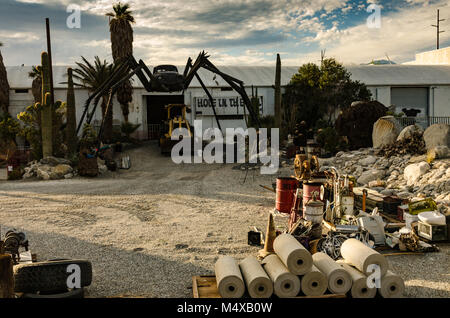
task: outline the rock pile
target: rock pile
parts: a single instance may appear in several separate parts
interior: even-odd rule
[[[51,157],[47,157],[38,161],[33,161],[29,163],[27,167],[24,168],[24,172],[23,179],[29,179],[36,178],[42,180],[70,179],[77,175],[77,171],[72,168],[70,160],[65,159],[61,158]]]
[[[367,148],[354,151],[337,153],[335,157],[327,159],[321,159],[321,169],[326,169],[332,166],[336,167],[341,173],[356,176],[358,185],[369,187],[385,195],[397,195],[402,198],[408,199],[417,198],[431,197],[439,203],[450,204],[450,158],[436,160],[429,165],[426,161],[426,155],[416,156],[408,155],[393,155],[389,157],[380,156],[377,150],[373,148]]]

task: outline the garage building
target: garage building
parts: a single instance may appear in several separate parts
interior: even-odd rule
[[[394,105],[397,113],[405,109],[417,112],[416,122],[425,127],[438,122],[450,123],[450,65],[365,65],[363,66],[347,66],[354,80],[358,80],[366,84],[372,93],[372,97],[387,106]],[[134,87],[133,101],[130,105],[129,121],[140,125],[135,137],[143,140],[156,138],[159,130],[159,124],[165,115],[164,106],[171,103],[184,103],[192,108],[187,118],[191,123],[196,119],[202,119],[203,129],[217,126],[207,97],[196,78],[184,93],[161,93],[147,92],[136,77],[132,83]],[[219,66],[221,71],[243,81],[249,96],[258,96],[260,103],[260,113],[264,116],[274,114],[274,95],[275,67],[255,66]],[[230,127],[245,127],[243,103],[238,93],[232,90],[223,79],[201,68],[199,74],[215,100],[218,117],[223,129]],[[10,85],[10,112],[13,117],[33,103],[31,88],[32,80],[28,77],[31,67],[23,66],[21,67],[7,67],[8,78]],[[56,100],[66,101],[66,79],[67,66],[54,66],[54,81]],[[81,117],[85,102],[89,95],[88,90],[75,88],[77,120]],[[282,86],[286,86],[299,67],[282,66],[281,80]],[[114,125],[119,126],[123,119],[120,104],[114,99]],[[93,120],[94,127],[101,123],[101,112],[99,106]],[[400,119],[405,126],[408,122],[408,118]],[[178,67],[181,74],[184,67]]]

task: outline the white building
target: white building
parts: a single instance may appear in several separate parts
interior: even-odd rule
[[[367,66],[347,66],[354,80],[358,80],[366,84],[371,91],[374,99],[387,106],[395,105],[398,113],[404,108],[420,110],[419,116],[424,127],[435,121],[450,123],[450,65],[371,65]],[[155,93],[146,91],[137,78],[133,79],[133,101],[130,105],[129,121],[141,125],[136,136],[140,139],[149,139],[153,137],[152,131],[158,130],[158,125],[164,117],[164,105],[172,103],[184,103],[191,106],[192,111],[188,116],[190,123],[195,119],[202,119],[204,128],[217,127],[211,108],[204,106],[208,99],[195,77],[190,86],[184,93]],[[220,66],[221,71],[243,81],[248,95],[252,97],[252,87],[261,100],[261,115],[274,115],[274,95],[275,67],[243,66]],[[218,115],[222,128],[233,127],[245,127],[244,112],[239,94],[229,88],[226,82],[214,74],[202,69],[198,73],[216,101]],[[33,102],[31,91],[32,80],[27,76],[32,67],[7,67],[8,79],[11,87],[10,98],[10,113],[15,116]],[[55,100],[66,100],[66,85],[61,83],[66,81],[67,66],[54,66]],[[79,121],[89,92],[84,89],[76,89],[76,113]],[[282,67],[281,82],[283,86],[289,83],[292,76],[298,71],[298,67]],[[114,100],[114,122],[117,126],[123,119],[119,103]],[[101,120],[101,112],[99,106],[93,120],[94,125],[98,125]],[[179,66],[179,73],[183,72],[184,68]]]

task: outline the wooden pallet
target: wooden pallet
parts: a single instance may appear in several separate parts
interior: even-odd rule
[[[193,284],[193,298],[221,298],[217,288],[217,284],[215,276],[192,276]],[[346,295],[330,294],[319,296],[300,296],[294,298],[346,298]]]

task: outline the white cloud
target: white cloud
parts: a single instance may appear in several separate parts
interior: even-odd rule
[[[316,36],[312,38],[308,38],[308,41],[319,43],[323,47],[327,47],[327,56],[332,56],[345,63],[360,63],[369,62],[373,59],[385,58],[386,52],[393,61],[402,62],[414,59],[414,54],[433,47],[436,43],[435,32],[430,25],[436,18],[436,12],[435,8],[441,8],[441,12],[445,12],[450,13],[450,5],[445,1],[439,1],[438,3],[431,5],[425,10],[411,7],[395,13],[391,13],[387,15],[382,15],[382,25],[381,29],[370,29],[364,24],[343,30],[339,30],[334,27],[325,31],[319,31]],[[447,32],[441,35],[442,42],[448,41],[450,38]],[[302,60],[307,59],[318,54],[317,52],[299,58]],[[414,2],[422,4],[428,1],[422,1],[418,0]]]

